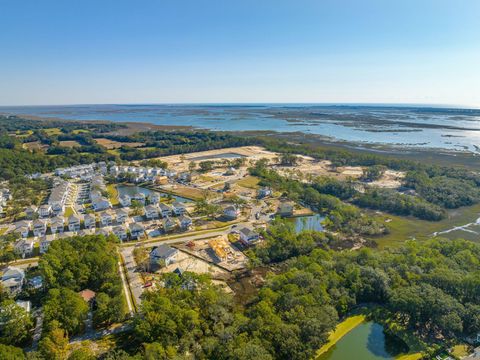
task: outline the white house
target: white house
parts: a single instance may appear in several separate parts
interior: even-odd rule
[[[63,217],[58,216],[58,217],[53,218],[51,222],[50,227],[52,234],[59,233],[63,233],[65,224],[65,222]]]
[[[111,204],[109,200],[104,197],[101,197],[101,198],[93,200],[92,202],[92,206],[95,212],[96,211],[100,211],[105,210],[111,208]]]
[[[165,232],[170,232],[174,230],[177,226],[177,222],[173,219],[169,217],[168,217],[163,220],[163,228]]]
[[[11,294],[16,294],[21,291],[25,280],[25,274],[23,270],[19,268],[15,267],[8,267],[2,272],[1,283],[2,287],[6,290]]]
[[[153,205],[147,205],[145,208],[145,214],[146,218],[150,220],[159,218],[159,212],[157,207]]]
[[[240,214],[240,213],[239,209],[235,206],[233,205],[229,205],[231,206],[227,206],[224,210],[224,216],[229,219],[232,220],[237,219],[237,218]]]
[[[31,240],[22,239],[17,241],[14,245],[14,252],[18,255],[24,258],[33,254],[34,244],[35,243]]]
[[[263,187],[258,190],[258,198],[263,198],[272,195],[272,190],[270,188],[266,187]]]
[[[17,232],[20,233],[21,237],[23,238],[27,238],[30,230],[29,227],[25,226],[21,226],[16,229]]]
[[[160,203],[159,206],[162,217],[164,218],[168,217],[172,215],[172,211],[171,207],[163,203]]]
[[[121,241],[125,241],[127,238],[127,232],[124,226],[121,225],[113,227],[112,231]]]
[[[94,214],[86,214],[84,217],[84,227],[87,229],[94,229],[96,226],[96,218]]]
[[[131,205],[131,197],[129,195],[125,194],[120,197],[119,198],[119,202],[123,207],[127,207]]]
[[[47,217],[51,216],[52,212],[52,208],[51,205],[47,204],[43,204],[45,205],[42,205],[38,208],[38,212],[39,216],[44,218]]]
[[[175,202],[172,204],[173,212],[174,214],[178,216],[183,215],[186,213],[186,208],[184,204],[180,202]]]
[[[116,221],[118,224],[122,224],[125,223],[128,218],[129,213],[128,210],[121,208],[116,210]]]
[[[177,258],[178,250],[167,245],[163,244],[158,246],[153,247],[150,253],[150,264],[155,265],[163,264],[166,266],[171,264],[175,262]]]
[[[111,226],[113,222],[113,218],[112,214],[108,211],[106,211],[101,213],[100,214],[100,222],[102,226]]]
[[[55,238],[55,235],[47,235],[41,239],[40,242],[40,254],[44,254],[48,249],[52,242]]]
[[[188,230],[191,228],[192,224],[192,220],[190,217],[183,215],[181,215],[178,219],[180,223],[180,226],[182,230]]]
[[[149,201],[150,203],[155,205],[159,204],[160,200],[161,197],[159,193],[153,192],[149,195]]]
[[[259,234],[250,228],[246,227],[244,227],[239,230],[240,237],[240,241],[244,244],[248,246],[252,245],[257,242],[258,242],[259,238]]]
[[[74,214],[72,214],[68,219],[68,227],[69,231],[74,232],[78,232],[80,229],[80,224],[81,220],[79,216]]]
[[[131,195],[131,200],[134,200],[142,204],[143,205],[145,205],[145,201],[146,197],[145,194],[141,193],[137,193],[132,196]]]
[[[43,236],[46,234],[47,226],[45,221],[43,220],[35,220],[33,224],[33,230],[34,236],[39,237]]]
[[[131,223],[130,225],[129,223],[129,228],[132,240],[133,239],[138,239],[142,237],[143,237],[145,231],[144,226],[138,223]]]
[[[36,215],[38,210],[37,206],[33,205],[29,205],[25,210],[25,213],[27,217],[27,218],[32,219],[35,217],[35,213]]]

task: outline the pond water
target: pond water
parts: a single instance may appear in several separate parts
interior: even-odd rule
[[[400,354],[408,351],[408,347],[398,338],[385,334],[383,330],[383,326],[377,323],[371,322],[367,322],[361,324],[347,334],[340,340],[327,352],[315,360],[344,360],[348,359],[365,360],[393,359]]]
[[[191,202],[192,200],[182,197],[174,195],[170,195],[166,193],[155,191],[145,188],[137,186],[125,185],[117,185],[117,189],[119,197],[120,197],[126,194],[127,195],[131,196],[137,193],[142,193],[146,195],[147,196],[153,193],[158,193],[162,197],[167,197],[171,196],[175,201],[182,202]]]
[[[246,157],[244,155],[236,153],[230,152],[226,152],[228,153],[224,153],[212,155],[196,156],[198,157],[189,158],[189,160],[193,160],[198,161],[202,160],[219,159],[233,159]]]
[[[325,217],[318,214],[314,214],[314,215],[291,218],[289,220],[294,224],[296,232],[298,233],[304,230],[323,231],[324,229],[321,223],[322,223]]]

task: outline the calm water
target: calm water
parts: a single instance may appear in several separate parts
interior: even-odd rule
[[[395,359],[396,356],[407,351],[408,349],[405,344],[398,339],[392,337],[384,334],[382,325],[371,322],[361,324],[347,334],[339,341],[326,353],[316,360],[376,360]]]
[[[171,196],[175,201],[182,202],[191,202],[192,200],[182,197],[174,195],[170,195],[165,193],[154,191],[153,191],[149,189],[137,186],[122,185],[118,185],[117,188],[119,196],[127,195],[131,196],[137,193],[142,193],[146,195],[147,196],[153,193],[159,193],[162,197],[166,197]]]
[[[296,232],[300,232],[304,230],[324,231],[322,224],[321,223],[326,218],[318,214],[314,214],[316,215],[296,217],[288,219],[288,221],[290,221],[294,223],[295,228]]]
[[[480,110],[397,106],[341,105],[255,104],[257,105],[92,105],[58,106],[0,107],[0,113],[17,114],[24,114],[74,120],[101,120],[143,122],[148,122],[160,125],[182,125],[223,131],[261,130],[284,132],[301,132],[325,136],[333,139],[359,143],[396,145],[400,146],[438,148],[463,151],[479,152],[480,136]]]

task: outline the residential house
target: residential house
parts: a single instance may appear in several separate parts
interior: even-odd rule
[[[272,195],[272,190],[270,188],[266,187],[263,187],[258,190],[258,198],[264,198]]]
[[[235,220],[240,214],[240,212],[238,208],[234,205],[230,205],[225,208],[223,212],[225,217],[230,220]]]
[[[104,197],[101,197],[92,201],[92,206],[95,212],[96,211],[102,211],[111,208],[112,205],[111,204],[109,200]]]
[[[158,246],[153,247],[150,253],[150,261],[151,265],[162,265],[167,266],[173,263],[177,260],[178,250],[167,245],[163,244]]]
[[[145,214],[146,218],[150,220],[159,218],[159,212],[158,208],[154,205],[147,205],[145,208]]]
[[[239,230],[240,237],[240,241],[244,244],[248,246],[255,244],[259,239],[259,234],[255,231],[248,227],[244,227]]]
[[[16,294],[21,291],[25,280],[25,274],[23,270],[19,268],[15,267],[8,267],[3,270],[1,281],[1,286],[11,294]]]
[[[94,214],[86,214],[84,217],[84,227],[87,229],[95,229],[96,225],[96,218]]]
[[[80,223],[81,221],[80,216],[73,214],[68,218],[68,227],[69,231],[74,232],[78,232],[80,229]]]
[[[154,204],[155,205],[159,204],[161,198],[160,194],[156,192],[152,192],[149,196],[149,200],[150,204]]]
[[[144,234],[145,230],[143,225],[138,223],[130,223],[129,226],[130,234],[132,239],[138,239],[144,236]]]
[[[103,211],[105,212],[100,213],[100,222],[102,226],[111,226],[113,223],[113,218],[112,214],[108,211]]]
[[[132,202],[133,200],[138,202],[142,204],[142,205],[146,205],[145,204],[146,197],[145,194],[138,192],[140,193],[137,193],[132,196],[131,197]]]
[[[26,217],[29,219],[33,219],[36,215],[38,210],[37,206],[33,205],[29,205],[25,210]]]
[[[184,215],[186,212],[186,208],[184,204],[180,202],[175,202],[172,204],[173,212],[176,216]]]
[[[177,225],[177,222],[173,219],[169,217],[168,217],[163,220],[163,228],[165,232],[170,232],[176,229]]]
[[[48,204],[52,207],[52,212],[56,215],[63,214],[65,210],[65,205],[67,201],[69,193],[71,189],[71,184],[67,181],[60,179],[56,179],[56,180],[52,189],[48,200]]]
[[[166,204],[162,203],[160,203],[159,206],[162,217],[164,218],[168,217],[172,215],[172,208]]]
[[[35,243],[31,240],[22,239],[17,241],[14,245],[14,251],[15,253],[23,258],[30,256],[33,254],[34,244]]]
[[[128,218],[129,214],[129,212],[125,209],[121,208],[116,210],[116,221],[118,224],[122,224],[125,223]]]
[[[38,237],[45,236],[47,228],[46,221],[42,220],[37,220],[33,222],[33,232],[35,237]]]
[[[183,215],[181,215],[178,219],[180,223],[180,228],[185,231],[190,229],[192,225],[192,220],[190,217]]]
[[[277,212],[278,216],[279,215],[282,217],[289,217],[293,216],[293,212],[294,208],[293,203],[284,201],[283,203],[282,201],[278,207]]]
[[[113,227],[112,231],[116,237],[117,236],[121,241],[123,241],[127,240],[127,232],[125,226],[121,225]]]
[[[43,277],[39,275],[32,278],[28,281],[28,286],[33,289],[37,290],[42,288],[43,286]]]
[[[41,205],[38,209],[38,212],[39,216],[43,218],[51,216],[52,212],[52,208],[51,205],[47,204],[43,204],[45,205]]]
[[[29,234],[30,230],[28,226],[21,226],[16,228],[16,232],[20,233],[21,237],[23,238],[27,238]]]
[[[85,289],[77,293],[83,298],[83,300],[86,302],[91,305],[92,305],[95,299],[96,295],[97,294],[93,291],[89,289]]]
[[[56,217],[51,220],[50,228],[52,233],[52,234],[61,233],[65,232],[64,231],[65,221],[63,217],[59,216]]]
[[[122,207],[127,207],[131,205],[131,197],[129,195],[125,194],[119,197],[119,203],[120,203]]]
[[[48,249],[52,242],[55,238],[55,235],[45,235],[40,241],[40,254],[44,254]]]

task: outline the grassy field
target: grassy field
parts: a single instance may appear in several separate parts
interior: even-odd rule
[[[254,189],[258,189],[259,187],[258,183],[260,182],[260,179],[256,177],[252,176],[248,176],[246,177],[241,179],[237,181],[237,184],[240,186],[247,188]]]
[[[86,133],[90,133],[90,131],[85,129],[75,129],[77,130],[73,130],[72,133],[75,134]]]
[[[62,133],[61,129],[57,128],[46,128],[48,129],[44,129],[44,130],[49,136],[56,135],[61,135]]]
[[[111,204],[114,206],[119,204],[118,195],[118,191],[115,184],[110,184],[108,185],[107,186],[107,190]]]
[[[67,217],[67,218],[75,213],[73,208],[71,207],[67,207],[65,208],[65,212],[64,216]]]
[[[446,219],[436,222],[421,220],[411,217],[403,217],[386,214],[376,215],[377,219],[385,223],[391,231],[385,236],[373,238],[378,243],[380,248],[387,246],[396,246],[401,245],[404,241],[409,239],[424,240],[431,238],[433,233],[474,222],[480,215],[480,204],[475,205],[458,209],[450,210]],[[460,230],[441,235],[442,237],[453,238],[462,238],[470,240],[478,240],[478,235]],[[388,218],[391,222],[385,222]]]
[[[321,355],[325,353],[333,346],[343,337],[352,330],[359,325],[365,321],[366,317],[365,315],[354,315],[347,318],[336,326],[335,330],[329,335],[328,342],[319,349],[316,355],[315,359],[319,359]]]
[[[76,141],[72,140],[70,141],[60,141],[59,144],[60,146],[65,147],[73,148],[74,147],[81,147],[81,144]]]

